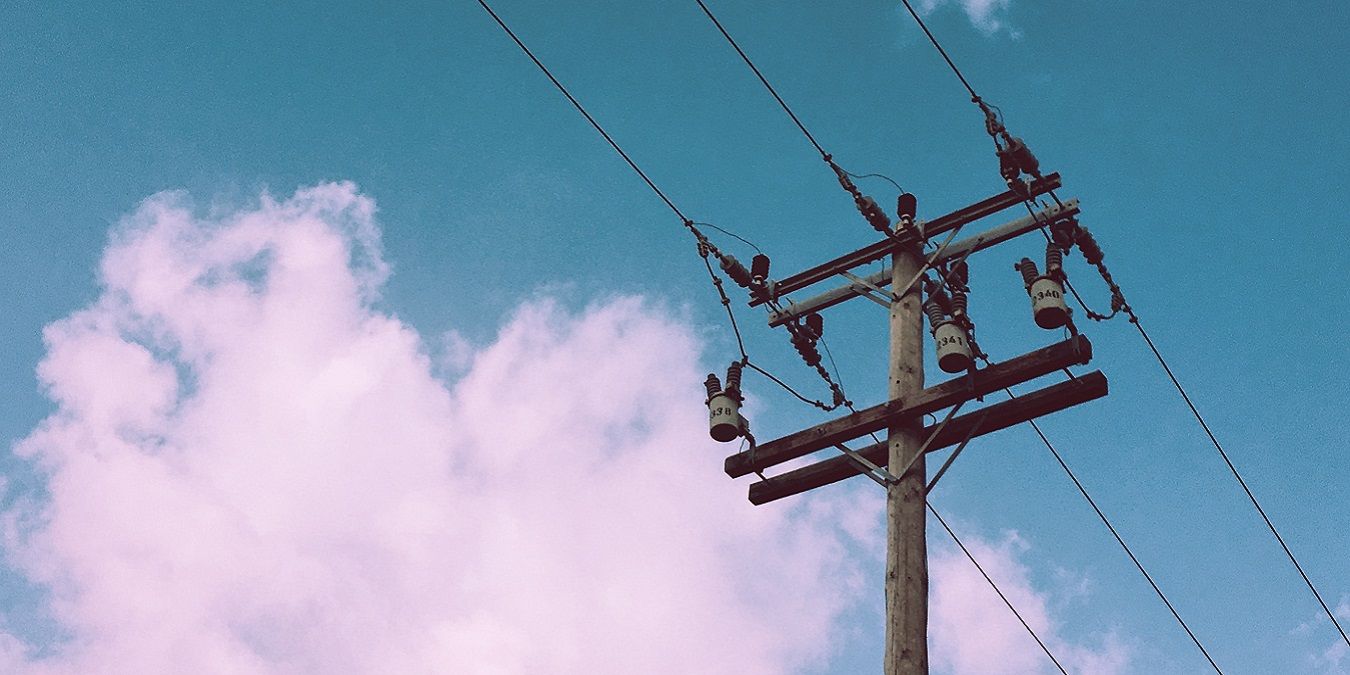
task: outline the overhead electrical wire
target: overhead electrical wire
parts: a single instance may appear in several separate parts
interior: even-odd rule
[[[1190,627],[1180,615],[1174,606],[1099,506],[1034,420],[1027,420],[1029,424],[1073,483],[1095,513],[1102,522],[1171,613],[1216,672],[1223,672]],[[1010,389],[1004,388],[1010,398],[1017,398]]]
[[[802,401],[828,411],[834,409],[847,400],[842,394],[842,390],[822,367],[815,368],[818,375],[822,378],[835,394],[835,402],[833,406],[807,398],[760,366],[751,363],[740,331],[721,280],[713,269],[707,257],[710,252],[717,254],[720,260],[724,260],[721,253],[699,229],[694,221],[687,217],[623,149],[585,108],[580,102],[527,46],[485,0],[477,0],[480,5],[494,21],[604,139],[612,148],[681,221],[683,225],[695,238],[720,300],[726,309],[741,357],[741,363],[764,375]],[[748,244],[749,242],[718,227],[710,226]]]
[[[1133,309],[1125,301],[1118,285],[1103,272],[1104,276],[1113,293],[1113,306],[1111,314],[1104,315],[1091,311],[1076,290],[1069,286],[1069,290],[1088,316],[1097,320],[1108,319],[1119,311],[1124,311],[1140,334],[1227,467],[1310,591],[1345,643],[1350,647],[1350,636],[1286,542],[1187,393],[1142,325]],[[970,95],[974,103],[985,105],[958,67],[950,57],[908,0],[901,0],[905,7]],[[1059,198],[1051,190],[1050,195],[1059,204]]]
[[[716,27],[749,67],[818,152],[827,162],[831,161],[830,156],[810,132],[767,79],[734,39],[702,0],[695,0],[699,6]]]
[[[1184,630],[1200,650],[1212,667],[1218,672],[1222,672],[1204,647],[1190,628],[1179,615],[1170,601],[1153,580],[1151,576],[1128,547],[1110,522],[1097,506],[1095,502],[1061,458],[1045,436],[1041,432],[1038,426],[1032,420],[1031,423],[1033,427],[1052,452],[1096,513],[1123,548],[1128,556],[1144,576],[1149,583],[1183,628]],[[815,148],[821,155],[824,160],[834,166],[831,155],[827,152],[823,148],[773,86],[754,63],[702,0],[695,0],[704,13],[713,23],[718,30],[752,71],[787,114]],[[909,0],[902,0],[906,8],[927,36],[937,50],[966,89],[971,96],[973,102],[979,104],[983,102],[957,66],[908,1]],[[848,176],[859,177],[857,175],[845,172]],[[1044,648],[1044,644],[1036,637],[1038,643]],[[1009,604],[1010,609],[1016,614],[1016,610]],[[900,187],[894,181],[890,181],[898,188]],[[1058,197],[1053,195],[1057,203],[1059,203]],[[1317,596],[1320,603],[1321,599],[1320,593]],[[1057,659],[1055,662],[1058,667],[1059,664]],[[1263,510],[1261,515],[1265,516]],[[1280,543],[1284,544],[1282,538]],[[1313,593],[1317,594],[1315,588]],[[1308,579],[1305,574],[1305,581]],[[1018,615],[1019,620],[1022,618]],[[996,110],[996,107],[991,106]],[[1009,390],[1009,395],[1012,395]],[[1302,572],[1301,566],[1299,569]],[[1053,654],[1051,657],[1054,660]],[[1030,630],[1029,626],[1026,627]],[[1081,298],[1079,300],[1081,304]],[[1309,584],[1311,588],[1311,582]],[[1325,609],[1325,603],[1323,605]],[[1339,630],[1339,624],[1337,626]]]
[[[1130,322],[1135,326],[1213,445],[1229,470],[1278,542],[1283,551],[1293,565],[1345,642],[1350,646],[1350,637],[1299,562],[1234,464],[1145,330],[1134,312],[1126,304],[1126,310],[1130,318]]]
[[[711,245],[695,226],[656,185],[542,63],[484,0],[478,0],[480,4],[517,45],[629,165],[698,238],[701,249]],[[721,280],[712,269],[711,263],[705,254],[704,259],[720,299],[726,309],[744,364],[775,382],[804,402],[828,409],[823,403],[806,398],[771,373],[750,361],[745,349],[741,335]],[[931,505],[927,504],[929,509],[986,580],[1060,670],[1065,672],[1059,662],[1023,618],[956,535]],[[789,109],[789,113],[800,128],[828,161],[829,157]],[[832,381],[826,375],[826,379],[843,399],[843,403],[852,409],[852,405],[842,393],[842,385]],[[709,226],[736,238],[757,249],[753,244],[718,227]],[[768,86],[768,82],[761,76],[761,80]],[[787,109],[780,97],[779,102]]]
[[[1032,637],[1061,673],[1068,675],[1066,670],[1044,642],[1027,622],[980,564],[934,507],[926,501],[926,506],[942,527],[989,584],[1008,608]]]
[[[903,193],[903,188],[894,180],[881,174],[858,175],[844,170],[838,166],[783,99],[777,91],[702,0],[696,0],[697,4],[788,115],[807,139],[836,173],[860,179],[874,177],[886,180]],[[925,499],[925,505],[1022,625],[1059,670],[1067,675],[1066,671],[1044,642],[1031,627],[941,516],[932,504]],[[843,403],[851,412],[858,412],[846,398]],[[833,356],[829,352],[828,344],[824,346],[833,365]],[[882,442],[874,434],[870,434],[876,443]],[[781,313],[782,309],[774,305],[777,312]],[[839,388],[842,393],[842,383]]]

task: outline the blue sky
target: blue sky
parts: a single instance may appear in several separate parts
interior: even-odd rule
[[[576,307],[623,292],[648,295],[687,309],[711,368],[735,351],[693,247],[675,219],[473,3],[19,3],[0,6],[0,169],[3,290],[0,433],[10,444],[27,435],[52,408],[33,373],[44,352],[41,328],[93,300],[109,226],[157,191],[186,189],[202,203],[240,204],[266,187],[283,194],[323,180],[352,180],[377,201],[391,275],[379,304],[428,337],[454,330],[472,345],[486,345],[521,301],[549,293]],[[1344,3],[1011,2],[992,5],[996,24],[975,25],[955,2],[931,8],[930,24],[976,88],[1064,181],[1060,195],[1077,197],[1117,279],[1167,358],[1330,603],[1350,600],[1349,465],[1339,419],[1347,401],[1347,276],[1339,242],[1350,157],[1344,68],[1350,10]],[[870,242],[872,235],[819,157],[691,2],[635,7],[605,3],[556,4],[500,0],[496,9],[688,215],[733,230],[772,254],[776,274],[795,271]],[[1226,672],[1344,672],[1315,660],[1337,637],[1130,325],[1082,323],[1113,389],[1109,397],[1047,419],[1043,426]],[[920,216],[938,215],[1001,190],[996,163],[976,109],[899,5],[717,3],[712,7],[837,162],[855,173],[884,172],[919,196]],[[1017,533],[1028,546],[1021,556],[1071,639],[1115,631],[1132,646],[1135,672],[1204,672],[1204,662],[1027,427],[977,440],[945,479],[933,502],[974,537]],[[984,349],[1004,359],[1050,341],[1032,325],[1011,262],[1039,249],[1026,239],[972,257],[972,307]],[[885,314],[857,301],[827,315],[827,337],[853,399],[870,404],[884,396]],[[864,672],[880,659],[878,608],[865,603],[848,614],[848,640],[823,672]],[[752,356],[823,396],[782,335],[741,307]],[[757,435],[767,439],[824,418],[755,380]],[[0,584],[0,607],[36,617],[40,599],[23,583]],[[1092,305],[1108,298],[1097,277],[1077,259],[1069,273]],[[27,464],[7,454],[1,465],[16,494],[39,483]],[[860,185],[884,204],[893,203],[893,187],[873,180]],[[689,463],[688,471],[721,472],[721,455]],[[16,631],[48,640],[36,619]],[[1087,592],[1071,593],[1065,579],[1086,579]]]

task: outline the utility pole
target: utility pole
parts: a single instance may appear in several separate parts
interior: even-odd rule
[[[899,478],[887,487],[886,634],[884,675],[926,674],[928,670],[927,644],[928,586],[925,495],[926,465],[922,452],[922,416],[897,419],[889,426],[887,440],[889,448],[888,469]],[[904,400],[923,389],[924,379],[923,357],[924,347],[920,288],[915,284],[900,296],[892,295],[889,312],[889,399]],[[891,288],[900,289],[920,273],[923,263],[915,247],[897,246],[892,253]]]
[[[915,221],[915,196],[901,195],[895,228],[873,200],[860,194],[840,170],[840,178],[874,228],[886,235],[882,240],[779,280],[768,279],[768,258],[760,254],[749,272],[733,258],[717,253],[725,271],[750,293],[750,306],[767,306],[769,326],[787,326],[807,365],[819,366],[815,343],[822,333],[822,310],[854,298],[865,298],[888,309],[889,318],[888,401],[761,443],[756,443],[740,410],[741,362],[733,363],[724,389],[714,373],[707,378],[711,433],[719,442],[745,437],[750,447],[725,458],[725,472],[733,478],[754,474],[761,478],[749,486],[750,503],[760,505],[863,474],[887,490],[885,675],[927,675],[928,578],[926,536],[927,497],[971,439],[1107,395],[1107,381],[1100,371],[1072,375],[1067,380],[959,415],[964,405],[1012,386],[1090,362],[1092,344],[1074,328],[1063,300],[1063,256],[1076,241],[1078,200],[1070,199],[1036,210],[1034,199],[1061,186],[1058,174],[1039,175],[1025,182],[1009,178],[1009,190],[928,221]],[[1036,326],[1047,329],[1069,329],[1069,338],[1013,358],[979,367],[974,358],[981,356],[968,311],[967,258],[972,254],[1045,228],[1053,238],[1045,250],[1045,274],[1024,256],[1009,279],[1025,284]],[[970,223],[1023,203],[1032,213],[962,240],[952,241],[959,230]],[[924,388],[925,315],[931,325],[940,368],[954,377]],[[849,282],[801,301],[780,302],[786,295],[838,276]],[[824,450],[832,454],[816,462],[767,477],[764,470]],[[925,460],[926,454],[955,447],[930,479]],[[885,429],[887,441],[853,449],[845,443]],[[853,271],[890,256],[890,270],[862,277]],[[937,245],[934,253],[924,254],[924,243]],[[934,415],[935,424],[924,426],[924,415]]]

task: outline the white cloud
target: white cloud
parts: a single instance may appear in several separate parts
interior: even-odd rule
[[[1012,0],[918,0],[916,8],[919,13],[926,16],[946,5],[957,4],[975,27],[987,34],[994,34],[1007,26],[1005,16]]]
[[[544,300],[521,306],[491,343],[476,349],[458,343],[447,365],[464,375],[447,385],[415,330],[372,306],[386,274],[372,202],[349,184],[327,184],[206,218],[195,216],[185,194],[157,194],[117,226],[102,262],[102,292],[91,305],[48,327],[39,376],[58,409],[16,447],[46,478],[45,492],[6,513],[5,558],[14,571],[49,590],[48,612],[69,640],[35,651],[0,632],[0,672],[67,673],[780,673],[822,664],[831,652],[839,616],[866,590],[846,534],[831,521],[852,508],[827,496],[800,502],[807,508],[754,509],[721,470],[722,447],[707,439],[697,344],[689,329],[641,299],[626,297],[572,313]],[[866,525],[849,521],[851,536],[864,536]]]
[[[964,554],[953,546],[935,547],[930,562],[931,585],[930,624],[931,657],[934,668],[946,673],[991,675],[1059,672],[1049,659]],[[1066,638],[1050,609],[1055,601],[1081,593],[1082,587],[1044,591],[1036,589],[1031,582],[1031,571],[1021,559],[1030,546],[1014,532],[1008,532],[997,542],[967,535],[961,539],[1013,605],[1069,672],[1099,675],[1109,675],[1127,672],[1131,651],[1113,631],[1097,635],[1090,645]]]
[[[343,182],[301,190],[292,197],[199,218],[184,194],[157,194],[116,227],[102,261],[102,292],[91,305],[48,327],[40,377],[58,410],[16,447],[46,478],[45,493],[18,500],[5,515],[4,557],[13,570],[48,590],[47,610],[68,641],[29,646],[0,630],[0,672],[34,674],[184,672],[225,673],[782,673],[822,667],[847,631],[841,617],[880,592],[884,501],[879,490],[836,491],[769,508],[753,508],[720,470],[725,447],[707,439],[697,338],[673,313],[639,298],[620,298],[573,312],[544,299],[523,304],[487,345],[472,345],[453,331],[436,340],[447,353],[433,356],[415,330],[373,306],[386,275],[372,201]],[[1038,672],[1049,663],[959,551],[933,547],[933,665],[955,673]],[[979,559],[1073,672],[1117,673],[1127,665],[1129,653],[1110,633],[1087,646],[1065,639],[1050,613],[1051,602],[1091,592],[1078,576],[1065,592],[1036,590],[1023,560],[1027,543],[1010,534],[998,541],[968,541]]]

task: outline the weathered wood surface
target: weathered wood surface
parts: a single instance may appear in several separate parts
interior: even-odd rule
[[[1094,371],[1037,391],[952,418],[928,447],[929,452],[957,444],[979,423],[975,436],[980,436],[1105,396],[1108,389],[1106,377],[1099,371]],[[864,471],[847,456],[841,455],[752,484],[749,489],[750,502],[758,505],[843,480]],[[888,446],[883,443],[868,446],[857,452],[877,464],[888,460]],[[924,429],[925,438],[932,432],[934,425]]]
[[[886,630],[883,671],[887,675],[906,673],[927,673],[928,582],[925,499],[926,468],[923,457],[914,460],[905,471],[906,462],[920,453],[925,436],[922,416],[891,418],[887,433],[888,455],[887,468],[897,479],[887,484],[887,549],[885,582]],[[897,290],[889,308],[889,369],[888,400],[910,399],[924,390],[924,358],[926,344],[921,306],[922,294],[919,288],[904,289],[899,287],[923,271],[923,258],[917,250],[897,248],[892,257],[892,288]]]
[[[973,398],[991,393],[1070,366],[1089,363],[1092,355],[1091,343],[1084,335],[1078,335],[1070,339],[977,371],[973,383],[967,374],[920,391],[910,397],[871,407],[835,420],[826,422],[759,445],[754,452],[740,452],[726,458],[724,467],[727,474],[733,477],[743,476],[832,446],[887,427],[892,421],[932,413]]]
[[[887,238],[776,282],[776,292],[781,295],[794,292],[847,270],[881,259],[891,253],[897,245],[912,242]],[[1007,191],[934,219],[920,223],[926,238],[930,238],[943,234],[957,227],[1019,204],[1025,200],[1024,196],[1011,191]],[[1033,182],[1031,189],[1032,196],[1038,196],[1060,187],[1062,182],[1058,173],[1053,173]],[[752,298],[749,305],[757,306],[763,303],[762,299]]]
[[[1048,224],[1080,213],[1078,199],[1068,199],[1061,205],[1054,205],[994,228],[975,236],[955,241],[942,250],[933,261],[934,267],[1033,231]],[[771,327],[776,327],[794,319],[829,308],[863,294],[866,285],[855,283],[835,288],[802,301],[792,303],[784,307],[782,312],[770,312],[768,322]],[[891,278],[890,270],[884,270],[862,278],[867,282],[883,288],[889,286]]]

